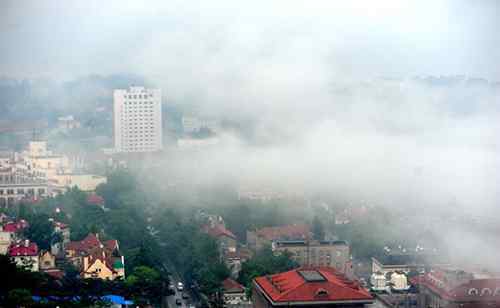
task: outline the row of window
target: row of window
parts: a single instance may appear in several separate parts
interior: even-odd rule
[[[0,195],[8,195],[21,194],[34,195],[35,193],[35,189],[30,188],[28,189],[18,188],[17,190],[13,189],[0,189]],[[45,189],[41,188],[40,188],[37,190],[38,194],[43,194],[45,193]]]
[[[140,94],[136,95],[125,95],[126,98],[133,99],[145,99],[149,97],[153,97],[153,94]]]

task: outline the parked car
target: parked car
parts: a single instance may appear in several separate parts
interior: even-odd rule
[[[175,302],[177,306],[178,304],[179,306],[182,305],[182,300],[179,298],[177,298]]]
[[[182,299],[189,299],[189,295],[187,293],[183,293],[182,295]]]

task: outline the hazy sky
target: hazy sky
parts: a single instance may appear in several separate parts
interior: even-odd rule
[[[241,68],[250,67],[266,68],[271,72],[291,72],[314,75],[319,68],[335,76],[359,78],[387,75],[395,76],[464,74],[498,80],[500,76],[498,57],[500,53],[500,36],[497,32],[500,27],[500,3],[496,1],[313,1],[153,1],[29,1],[5,0],[0,2],[0,74],[18,77],[45,76],[67,78],[93,73],[107,74],[121,72],[143,73],[172,79],[180,77],[179,84],[193,77],[214,76],[230,79],[240,74]]]
[[[313,187],[347,194],[357,201],[368,200],[399,205],[410,199],[415,203],[438,205],[458,202],[473,210],[478,206],[491,209],[498,204],[500,111],[498,91],[466,89],[431,89],[409,84],[369,83],[375,77],[384,76],[447,75],[460,74],[500,81],[500,17],[500,2],[496,1],[258,1],[85,1],[2,1],[0,5],[0,75],[23,77],[45,76],[57,79],[70,79],[88,74],[136,73],[151,79],[163,89],[167,104],[174,102],[195,102],[203,113],[254,121],[256,137],[269,146],[254,148],[230,137],[217,149],[206,154],[198,166],[210,180],[229,170],[246,180],[277,182],[286,187]],[[350,86],[359,81],[370,81],[363,86]]]

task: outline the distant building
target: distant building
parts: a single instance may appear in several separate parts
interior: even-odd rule
[[[97,187],[101,184],[105,184],[107,181],[107,177],[93,174],[79,173],[60,173],[55,176],[57,183],[65,187],[72,187],[76,186],[83,191],[90,192],[95,191]]]
[[[68,243],[65,248],[67,261],[69,261],[80,270],[80,274],[82,278],[93,278],[113,280],[120,277],[125,278],[124,257],[119,250],[118,241],[112,240],[101,242],[97,234],[90,234],[81,241],[76,241]]]
[[[197,117],[189,116],[183,116],[182,119],[182,124],[184,133],[189,134],[199,133],[202,129],[206,129],[213,133],[215,133],[219,130],[219,126],[216,120],[201,119]]]
[[[23,267],[31,271],[38,272],[39,270],[39,264],[38,247],[36,243],[30,242],[28,239],[23,241],[19,242],[10,246],[8,253],[11,258],[16,264],[18,266]]]
[[[435,269],[423,275],[416,278],[414,282],[418,285],[420,293],[418,297],[418,308],[475,308],[500,307],[500,279],[496,278],[476,278],[474,274],[455,269],[441,269],[435,268]]]
[[[113,110],[114,116],[114,139],[115,149],[119,152],[152,152],[162,150],[162,113],[161,90],[157,89],[146,89],[143,87],[130,87],[128,90],[124,89],[115,90]]]
[[[242,247],[237,247],[236,250],[226,250],[223,255],[225,263],[230,272],[231,277],[236,278],[238,277],[242,267],[242,264],[251,258],[252,254],[251,251],[246,248]]]
[[[237,238],[231,231],[226,228],[222,217],[218,216],[214,216],[210,215],[208,218],[208,222],[202,227],[202,231],[217,240],[218,243],[221,248],[223,253],[226,251],[236,251],[237,245]]]
[[[443,256],[438,255],[437,253],[417,252],[403,249],[398,251],[394,251],[387,249],[384,254],[378,257],[372,257],[372,273],[380,272],[385,275],[389,273],[398,272],[408,273],[412,271],[422,272],[426,267],[433,265],[445,265],[446,261]]]
[[[177,140],[177,145],[179,149],[186,150],[198,150],[217,145],[220,141],[219,138],[215,137],[211,137],[209,138],[200,139],[194,138],[181,138]]]
[[[75,119],[73,115],[69,115],[69,116],[58,117],[57,122],[57,126],[59,130],[66,131],[78,128],[80,128],[81,125],[80,122]]]
[[[295,224],[291,225],[288,225],[272,227],[266,227],[252,231],[250,230],[247,231],[247,243],[249,248],[254,251],[257,251],[261,249],[265,246],[271,246],[273,241],[286,240],[305,240],[311,238],[311,233],[310,229],[308,225],[300,224]]]
[[[286,251],[290,253],[292,258],[301,266],[328,266],[333,267],[338,271],[350,277],[353,275],[350,248],[346,241],[334,241],[300,240],[277,240],[272,243],[273,251],[281,253]]]
[[[248,301],[244,287],[240,284],[231,278],[228,278],[222,282],[223,290],[223,294],[224,306],[232,307],[236,307]]]
[[[334,269],[330,267],[312,267],[308,268],[301,268],[278,274],[254,278],[253,285],[252,301],[255,308],[286,307],[352,307],[366,307],[374,302],[373,297],[356,281],[350,280]]]

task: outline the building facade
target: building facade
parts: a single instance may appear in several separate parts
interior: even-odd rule
[[[34,243],[28,240],[24,240],[24,241],[11,245],[8,252],[11,259],[15,262],[18,267],[22,267],[28,270],[35,272],[39,272],[39,265],[38,246]]]
[[[65,247],[65,253],[66,259],[74,265],[80,272],[81,278],[91,278],[111,280],[119,278],[125,278],[125,260],[119,249],[118,241],[114,240],[100,241],[98,234],[90,234],[82,240],[69,242]]]
[[[162,150],[162,117],[161,90],[157,89],[146,89],[143,87],[131,87],[128,89],[119,89],[114,91],[114,103],[113,107],[114,117],[114,140],[115,150],[119,152],[152,152]]]
[[[438,269],[437,268],[419,277],[415,281],[419,288],[418,303],[418,308],[473,308],[500,307],[500,279],[496,278],[491,278],[475,277],[474,273],[469,273],[462,270]]]
[[[258,277],[253,280],[252,302],[256,308],[266,308],[282,306],[287,307],[293,306],[298,307],[368,307],[367,305],[374,303],[373,297],[356,281],[348,279],[342,274],[330,267],[310,267],[306,268],[301,268],[278,274]]]
[[[306,240],[312,237],[312,235],[309,226],[304,224],[294,224],[292,225],[288,225],[272,227],[266,227],[254,230],[247,230],[246,238],[248,246],[253,252],[260,250],[266,246],[271,246],[274,241],[283,240]]]
[[[328,266],[333,267],[340,272],[345,274],[351,277],[352,271],[350,248],[346,241],[334,241],[300,240],[291,241],[283,240],[273,241],[272,247],[273,251],[277,253],[289,252],[292,258],[301,266]]]

